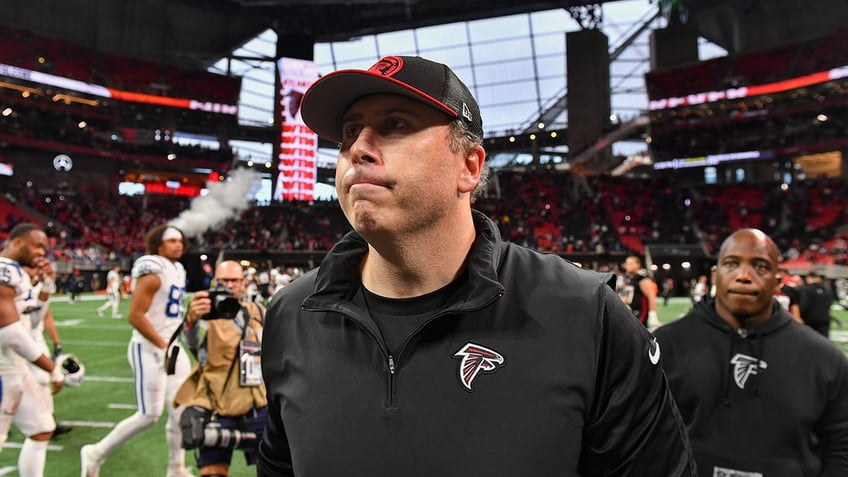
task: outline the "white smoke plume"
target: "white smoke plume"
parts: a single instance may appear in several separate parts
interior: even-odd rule
[[[193,237],[222,224],[228,220],[235,217],[249,206],[249,199],[261,186],[261,174],[251,169],[241,168],[230,172],[227,182],[207,182],[208,193],[203,196],[198,196],[191,201],[189,209],[184,210],[177,218],[173,219],[168,223],[182,230],[186,237]]]

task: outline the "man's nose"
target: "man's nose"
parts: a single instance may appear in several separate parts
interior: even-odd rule
[[[740,265],[736,279],[741,281],[750,282],[752,279],[754,272],[753,266],[745,264]]]
[[[364,127],[359,133],[350,147],[350,161],[356,163],[368,162],[373,163],[379,161],[379,151],[376,145],[376,134],[373,129],[369,127]]]

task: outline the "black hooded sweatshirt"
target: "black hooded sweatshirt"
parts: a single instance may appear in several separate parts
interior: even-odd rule
[[[776,304],[771,318],[751,330],[735,330],[716,313],[713,299],[700,303],[684,317],[655,331],[672,391],[687,426],[699,473],[703,476],[776,477],[848,476],[848,360],[840,349],[808,327],[796,323],[788,313]]]

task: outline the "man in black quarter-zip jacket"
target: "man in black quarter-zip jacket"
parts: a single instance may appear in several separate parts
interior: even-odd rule
[[[345,70],[325,75],[304,94],[301,111],[304,123],[321,136],[340,143],[336,179],[339,201],[354,230],[334,246],[319,268],[279,291],[269,306],[262,350],[262,365],[269,398],[269,416],[258,462],[258,476],[459,476],[516,477],[598,475],[648,477],[696,475],[684,428],[662,370],[658,345],[607,284],[611,277],[583,270],[553,255],[545,255],[501,241],[495,224],[470,206],[485,185],[486,170],[479,107],[466,87],[447,66],[420,58],[391,56],[382,59],[368,70]]]
[[[848,477],[848,361],[841,350],[810,328],[796,322],[773,298],[782,283],[778,267],[778,248],[768,236],[756,229],[743,229],[732,234],[722,245],[713,275],[716,291],[715,299],[702,301],[686,316],[656,330],[671,387],[687,426],[699,472],[703,476],[776,477]]]

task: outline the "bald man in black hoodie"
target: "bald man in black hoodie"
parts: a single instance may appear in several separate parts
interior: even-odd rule
[[[686,423],[700,476],[774,477],[848,476],[848,360],[838,348],[811,329],[793,321],[792,316],[775,303],[774,296],[782,281],[778,269],[779,251],[772,239],[758,229],[740,229],[722,243],[713,276],[717,296],[700,303],[682,318],[655,331],[670,386]]]

